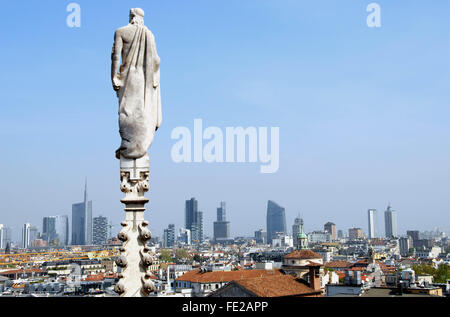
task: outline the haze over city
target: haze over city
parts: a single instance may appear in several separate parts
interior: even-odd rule
[[[450,42],[437,30],[449,29],[448,11],[450,4],[444,1],[433,7],[422,1],[407,4],[379,1],[384,10],[382,29],[373,30],[365,26],[365,3],[334,1],[309,2],[252,0],[219,2],[197,0],[187,3],[180,0],[176,11],[171,4],[162,2],[133,1],[146,10],[146,21],[156,38],[163,71],[161,79],[164,120],[150,152],[151,169],[148,211],[146,216],[155,235],[160,235],[169,223],[183,227],[185,200],[196,197],[204,217],[205,234],[210,236],[220,201],[226,201],[232,236],[253,235],[255,230],[265,228],[267,201],[272,199],[285,208],[289,229],[298,213],[302,216],[307,230],[321,229],[326,222],[333,221],[342,230],[352,227],[367,229],[367,209],[378,209],[380,228],[382,232],[382,215],[389,202],[398,213],[398,231],[403,234],[408,229],[449,231],[450,139],[450,114],[448,107],[450,84]],[[26,221],[40,227],[44,216],[71,215],[72,204],[82,201],[85,176],[88,180],[89,198],[93,200],[93,215],[105,215],[116,225],[124,218],[118,166],[114,153],[120,143],[117,120],[117,101],[108,76],[113,30],[127,23],[128,2],[112,1],[106,6],[99,2],[78,1],[82,8],[82,27],[73,29],[66,26],[66,2],[56,1],[40,2],[18,1],[3,4],[0,16],[3,25],[15,25],[3,35],[0,56],[5,62],[0,84],[3,89],[1,125],[3,181],[0,185],[1,198],[0,222],[13,228],[14,239],[19,239],[21,227]],[[192,129],[195,118],[201,118],[205,126],[230,127],[280,127],[280,168],[276,174],[260,174],[259,164],[247,163],[240,164],[174,163],[169,153],[176,141],[171,139],[172,130],[180,126]]]

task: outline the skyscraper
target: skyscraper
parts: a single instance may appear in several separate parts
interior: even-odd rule
[[[349,239],[351,240],[355,240],[363,238],[363,232],[361,228],[350,228],[349,231]]]
[[[102,216],[98,216],[93,218],[93,244],[96,245],[101,245],[106,244],[106,243],[108,239],[108,222],[107,218]]]
[[[28,223],[27,223],[23,225],[22,230],[22,248],[27,248],[29,247],[31,243],[30,234],[31,225]]]
[[[230,236],[230,222],[226,221],[226,203],[221,201],[219,209],[218,207],[217,210],[217,220],[214,224],[214,240],[217,242],[229,240]]]
[[[369,239],[372,239],[377,238],[377,230],[378,232],[377,225],[377,210],[375,209],[369,209],[368,212],[368,235]]]
[[[337,233],[336,226],[335,224],[331,222],[327,222],[324,226],[324,231],[330,234],[332,242],[333,241],[337,239]]]
[[[163,239],[164,247],[166,248],[173,247],[175,244],[175,225],[170,223],[167,229],[164,229],[164,234]]]
[[[267,232],[265,230],[261,229],[256,231],[255,232],[255,239],[256,243],[261,244],[266,244],[267,242]]]
[[[295,217],[294,223],[292,227],[293,235],[293,243],[295,248],[297,248],[298,244],[298,236],[300,232],[301,226],[301,222],[302,220],[299,215],[296,219]]]
[[[391,238],[398,237],[397,230],[397,212],[391,208],[391,205],[389,204],[386,211],[385,212],[385,234],[386,238]]]
[[[269,200],[267,210],[267,241],[270,245],[273,239],[277,236],[277,233],[282,233],[286,234],[286,226],[285,209],[274,202]]]
[[[199,243],[203,242],[203,213],[200,211],[198,211],[198,201],[194,198],[190,198],[192,199],[186,201],[185,212],[185,227],[190,230],[191,234],[191,239],[193,243]]]
[[[2,249],[6,248],[5,230],[5,229],[3,224],[0,224],[0,249]]]
[[[56,235],[59,243],[57,244],[60,246],[67,246],[69,243],[69,219],[67,215],[60,215],[55,217],[55,223]]]
[[[48,243],[48,245],[52,244],[57,237],[56,230],[56,217],[44,217],[43,220],[42,235],[42,239]]]
[[[77,203],[72,205],[72,245],[88,245],[92,244],[92,232],[93,234],[92,225],[92,201],[88,201],[87,188],[87,182],[86,180],[84,196],[84,201],[81,203]]]
[[[187,245],[190,245],[191,243],[191,233],[189,229],[181,228],[179,230],[179,234],[178,241]]]
[[[31,226],[30,229],[30,246],[37,238],[38,240],[40,233],[39,235],[39,231],[37,227],[35,226]]]

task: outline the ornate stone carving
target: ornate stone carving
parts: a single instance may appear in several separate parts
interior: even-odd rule
[[[147,155],[140,159],[128,159],[121,157],[121,189],[125,196],[121,201],[125,204],[126,218],[121,224],[123,228],[118,235],[119,240],[124,243],[120,249],[121,254],[117,261],[117,265],[123,269],[119,276],[120,280],[116,287],[116,291],[122,297],[146,297],[156,289],[151,279],[148,270],[153,263],[154,259],[150,252],[150,248],[147,247],[147,242],[151,237],[151,233],[148,228],[149,222],[144,220],[145,205],[149,200],[143,196],[149,189],[148,183],[149,177],[149,159]]]

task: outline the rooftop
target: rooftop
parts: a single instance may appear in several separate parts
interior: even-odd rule
[[[260,297],[276,297],[295,296],[316,295],[320,295],[321,292],[315,290],[300,282],[294,277],[290,275],[277,275],[273,276],[268,276],[244,279],[233,282]]]
[[[198,283],[229,282],[244,279],[267,276],[282,275],[282,271],[277,269],[275,270],[250,270],[228,271],[202,272],[198,270],[189,271],[182,276],[177,279],[177,281],[182,281]]]
[[[292,252],[284,256],[284,259],[306,259],[304,260],[311,259],[322,259],[322,256],[311,250],[309,250],[305,249],[307,250],[295,250]]]

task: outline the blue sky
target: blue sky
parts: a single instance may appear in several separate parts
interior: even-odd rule
[[[86,175],[95,215],[106,215],[117,225],[124,216],[120,202],[118,162],[113,157],[118,144],[117,101],[110,84],[110,57],[114,30],[128,23],[128,9],[141,6],[146,12],[146,23],[155,35],[162,62],[161,75],[163,106],[163,124],[151,149],[151,184],[149,211],[146,216],[157,236],[170,223],[183,226],[185,200],[195,196],[204,215],[206,233],[210,236],[220,200],[226,200],[232,235],[248,235],[265,226],[266,204],[270,198],[285,207],[289,228],[299,212],[303,216],[307,230],[319,229],[328,221],[334,221],[340,230],[355,226],[367,229],[367,209],[374,208],[383,213],[389,201],[398,212],[400,233],[410,229],[430,230],[437,226],[449,230],[450,188],[450,73],[449,2],[444,0],[426,1],[378,1],[382,10],[382,28],[373,29],[366,26],[366,7],[371,1],[230,0],[108,1],[75,1],[81,5],[81,28],[68,28],[66,22],[68,1],[57,0],[40,2],[19,0],[2,4],[0,15],[2,46],[0,57],[2,61],[0,135],[3,142],[0,222],[17,229],[26,221],[41,227],[43,215],[71,214],[71,204],[81,200]],[[259,164],[174,164],[171,159],[171,131],[178,126],[193,127],[194,118],[202,118],[204,126],[257,126],[280,127],[280,170],[275,175],[259,174]]]

